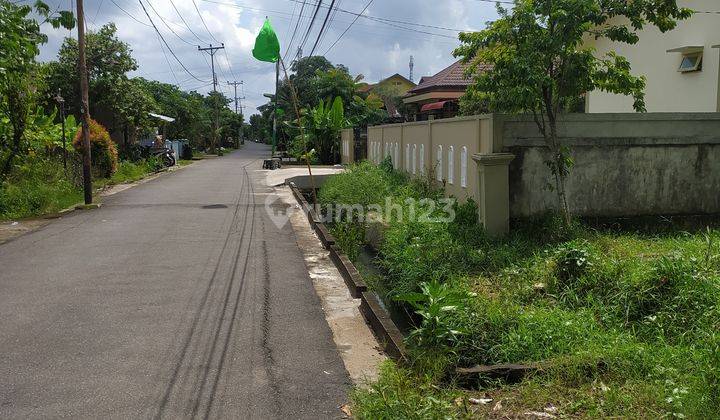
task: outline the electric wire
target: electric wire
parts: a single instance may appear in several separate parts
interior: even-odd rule
[[[335,4],[336,0],[332,0],[330,6],[326,15],[314,44],[311,51],[310,55],[311,57],[314,53],[317,47],[324,30],[325,30],[329,17],[332,11]]]
[[[325,52],[324,55],[326,55],[343,37],[357,21],[359,18],[368,8],[374,1],[375,0],[369,0],[369,1],[362,10],[348,26]]]
[[[143,3],[142,0],[138,0],[145,14],[149,20],[152,26],[160,38],[171,54],[180,65],[183,69],[188,74],[198,81],[204,83],[208,82],[199,78],[189,71],[179,58],[177,56],[162,35],[153,21]]]

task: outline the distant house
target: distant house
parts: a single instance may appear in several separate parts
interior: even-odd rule
[[[468,65],[458,61],[432,76],[423,76],[417,86],[409,90],[403,101],[412,111],[417,121],[440,118],[449,118],[457,115],[459,109],[458,100],[464,94],[468,86],[472,84],[472,80],[464,75]]]
[[[633,45],[611,41],[605,38],[596,39],[589,36],[585,41],[585,45],[595,48],[599,56],[603,56],[608,52],[615,52],[629,59],[632,74],[646,76],[645,100],[647,112],[720,112],[720,20],[720,16],[712,11],[720,11],[720,0],[679,0],[677,5],[699,11],[686,20],[678,22],[677,28],[662,34],[654,25],[647,25],[638,32],[639,42]],[[633,112],[633,100],[630,96],[617,95],[595,90],[586,95],[585,111],[591,113],[622,112]],[[617,23],[623,23],[620,19],[616,18]]]
[[[416,86],[416,84],[398,73],[372,84],[363,84],[358,88],[358,92],[365,93],[377,93],[381,97],[388,93],[401,97],[406,95],[408,91]],[[385,107],[391,117],[397,116],[398,112],[394,103],[383,98],[384,99]]]

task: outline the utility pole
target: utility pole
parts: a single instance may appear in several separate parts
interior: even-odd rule
[[[80,81],[81,99],[82,140],[83,148],[83,175],[84,201],[86,205],[92,204],[91,152],[89,129],[89,123],[90,115],[89,111],[88,84],[85,50],[85,38],[84,15],[83,0],[77,0],[78,45],[78,64]]]
[[[235,113],[240,115],[241,119],[241,123],[239,128],[238,137],[238,143],[242,141],[243,131],[243,123],[242,119],[243,115],[242,108],[242,104],[238,109],[238,99],[245,99],[245,97],[243,96],[239,98],[237,94],[237,85],[244,85],[244,81],[232,81],[234,82],[227,81],[227,85],[233,85],[234,89]],[[239,148],[239,143],[238,146]]]
[[[277,147],[277,128],[278,120],[277,122],[278,102],[279,79],[280,63],[280,59],[278,59],[276,63],[276,72],[274,104],[273,121],[273,136],[272,153],[275,154]]]
[[[62,134],[63,156],[63,162],[64,170],[67,176],[67,157],[66,138],[65,115],[65,102],[64,98],[60,94],[60,89],[58,89],[57,94],[54,98],[58,103],[60,108],[61,118]]]
[[[217,78],[215,73],[214,64],[214,56],[218,50],[224,49],[224,43],[221,43],[221,46],[215,46],[214,48],[212,44],[208,47],[201,48],[203,47],[198,46],[198,51],[204,52],[207,51],[211,58],[211,64],[213,87],[213,92],[217,93]],[[217,144],[217,138],[219,121],[219,110],[216,102],[215,107],[215,113],[213,133],[213,147],[218,151]]]

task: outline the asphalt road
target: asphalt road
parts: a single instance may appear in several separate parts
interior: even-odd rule
[[[279,229],[264,210],[268,190],[260,180],[261,156],[268,154],[264,146],[249,143],[242,150],[219,159],[208,159],[107,198],[99,210],[78,212],[0,246],[0,418],[338,418],[350,384],[289,224]]]

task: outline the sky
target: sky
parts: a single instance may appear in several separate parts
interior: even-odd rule
[[[129,44],[140,68],[131,74],[178,85],[184,90],[196,90],[203,93],[212,90],[209,54],[198,51],[198,45],[205,47],[224,43],[225,49],[219,50],[215,56],[219,88],[230,98],[235,93],[227,81],[242,80],[244,85],[238,87],[238,96],[246,96],[242,103],[246,116],[257,112],[257,107],[268,101],[261,94],[274,91],[274,64],[256,61],[251,54],[255,38],[267,15],[278,35],[283,54],[288,51],[286,62],[291,62],[303,40],[317,0],[307,0],[298,26],[298,20],[303,4],[303,0],[142,0],[148,14],[184,69],[162,42],[142,8],[139,0],[85,0],[86,23],[89,30],[94,30],[108,22],[116,22],[118,37]],[[320,39],[314,55],[323,55],[333,63],[346,65],[353,75],[362,74],[366,82],[375,82],[396,73],[409,77],[409,59],[414,57],[414,79],[416,83],[422,76],[435,74],[453,62],[452,50],[459,45],[457,32],[483,29],[487,21],[497,18],[495,3],[485,0],[375,0],[362,12],[369,0],[336,0],[323,35]],[[47,25],[43,29],[50,41],[42,47],[39,59],[43,61],[54,60],[64,37],[77,35],[76,30],[54,29]],[[303,56],[310,54],[332,0],[323,0],[314,25],[303,47]],[[49,5],[68,9],[72,0],[45,0]],[[361,11],[362,15],[350,26]],[[349,30],[340,38],[349,25]],[[293,40],[296,24],[298,28]]]

